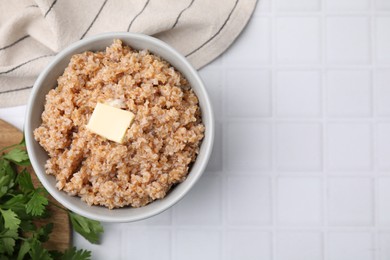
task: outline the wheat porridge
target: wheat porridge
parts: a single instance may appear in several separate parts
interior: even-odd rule
[[[58,79],[58,86],[47,93],[41,125],[34,132],[34,137],[50,156],[45,166],[47,174],[55,176],[57,188],[73,196],[78,196],[88,204],[105,206],[111,209],[128,206],[140,207],[165,196],[172,186],[185,180],[191,165],[196,159],[205,129],[201,119],[201,113],[197,98],[186,79],[166,61],[144,50],[138,51],[126,46],[118,39],[104,51],[96,52],[86,52],[74,55],[64,72]],[[126,130],[123,144],[111,141],[90,131],[86,127],[97,103],[103,103],[131,112],[135,115],[132,125]]]

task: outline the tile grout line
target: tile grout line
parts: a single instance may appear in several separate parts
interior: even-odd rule
[[[376,229],[370,224],[358,225],[350,225],[345,224],[341,225],[335,225],[328,228],[332,231],[357,232],[372,232]],[[274,230],[287,231],[299,231],[301,230],[311,232],[318,231],[316,232],[321,232],[318,225],[309,225],[301,224],[297,225],[287,224],[277,226]],[[249,225],[241,224],[234,224],[228,228],[234,231],[241,230],[249,231],[253,230],[267,232],[271,232],[273,229],[273,227],[265,224],[260,225],[256,225],[248,224]],[[133,226],[127,229],[140,231],[144,230],[148,228],[152,228],[158,230],[170,231],[170,227],[163,225],[155,225],[151,226],[145,225],[140,226]],[[221,226],[216,227],[213,223],[208,225],[203,225],[201,229],[209,231],[221,230],[224,228]],[[186,224],[188,225],[183,225],[178,229],[189,230],[195,230],[200,227],[192,224]],[[388,225],[381,228],[382,231],[390,232],[390,226]]]
[[[233,64],[226,64],[225,67],[229,69],[244,70],[270,69],[274,68],[278,70],[282,70],[303,71],[320,69],[324,67],[330,70],[363,70],[372,69],[373,65],[366,63],[342,63],[326,64],[324,65],[320,63],[311,63],[303,62],[299,64],[290,63],[286,62],[285,63],[281,62],[280,64],[275,64],[274,66],[267,64],[262,64],[254,66],[249,67],[245,67],[241,65]],[[390,68],[390,63],[383,63],[374,65],[379,68],[388,69]]]
[[[275,1],[271,1],[270,12],[271,16],[270,20],[271,24],[270,28],[270,53],[271,51],[270,60],[270,65],[271,89],[270,93],[271,105],[271,134],[272,139],[271,144],[271,171],[272,173],[270,181],[271,183],[271,192],[270,197],[271,205],[271,222],[272,230],[270,235],[271,237],[271,259],[277,259],[277,234],[276,230],[278,221],[277,202],[277,182],[278,180],[277,161],[276,157],[277,153],[276,142],[276,138],[277,127],[275,123],[277,109],[276,86],[277,88],[276,75],[277,71],[275,69],[277,61],[276,45],[278,41],[276,34],[277,22],[277,11]]]
[[[377,196],[378,170],[375,162],[377,141],[376,134],[377,125],[378,117],[377,119],[376,102],[376,93],[375,80],[377,67],[376,54],[376,18],[375,14],[376,2],[375,0],[370,1],[371,6],[370,27],[370,50],[371,62],[372,68],[370,81],[371,79],[371,113],[374,123],[371,124],[371,156],[372,170],[374,174],[372,184],[372,205],[373,203],[372,213],[374,232],[372,235],[373,243],[373,259],[379,259],[380,255],[379,255],[378,220],[377,211],[378,213]]]
[[[372,14],[376,16],[386,16],[390,15],[390,11],[337,11],[327,10],[326,6],[323,6],[321,11],[316,12],[312,11],[278,11],[278,16],[283,17],[298,17],[296,16],[305,17],[315,17],[315,16],[319,17],[323,16],[324,12],[326,12],[326,16],[337,17],[349,17],[368,16],[372,15]],[[273,14],[261,13],[256,15],[256,17],[271,17],[272,15]]]
[[[224,173],[221,178],[222,185],[221,188],[221,213],[222,229],[221,234],[222,238],[221,240],[220,257],[225,260],[227,255],[228,242],[226,237],[228,232],[227,215],[228,217],[228,206],[229,194],[227,190],[228,186],[229,176],[225,173],[228,171],[226,163],[227,161],[227,152],[229,148],[227,140],[227,131],[229,124],[227,119],[226,121],[226,110],[227,84],[227,79],[226,79],[229,68],[226,68],[226,59],[224,54],[222,57],[222,68],[219,73],[221,74],[220,79],[222,83],[221,92],[221,96],[222,100],[220,106],[222,106],[221,120],[222,136],[222,172]]]
[[[313,117],[282,117],[276,118],[268,117],[256,118],[248,117],[249,118],[242,117],[233,117],[226,119],[227,123],[237,123],[244,122],[261,123],[265,123],[274,121],[277,123],[281,123],[294,122],[299,124],[312,123],[321,123],[323,119],[317,116],[317,118]],[[346,118],[348,117],[335,117],[330,115],[327,121],[330,123],[340,123],[344,122],[350,124],[372,123],[375,119],[371,116],[361,116],[352,118],[352,117]],[[376,120],[386,123],[390,123],[390,118],[384,117],[386,116],[380,117],[378,116]],[[326,69],[324,69],[324,73],[326,73]]]
[[[322,167],[323,179],[322,218],[322,228],[323,232],[322,237],[322,256],[323,260],[328,259],[328,231],[327,227],[328,223],[328,208],[327,201],[328,187],[327,164],[327,130],[326,111],[327,105],[326,78],[327,54],[326,50],[327,46],[326,24],[327,18],[325,13],[326,11],[326,4],[325,0],[322,0],[321,3],[321,54],[321,106],[322,128]]]
[[[317,171],[297,171],[291,172],[293,171],[287,172],[277,173],[278,178],[296,178],[300,177],[307,178],[305,177],[314,178],[320,178],[326,173],[321,170]],[[367,171],[362,171],[358,174],[354,174],[354,172],[350,170],[346,170],[344,171],[343,171],[327,173],[331,178],[348,178],[352,177],[365,178],[373,178],[371,177],[370,176],[371,172]],[[245,173],[237,174],[229,173],[229,177],[253,177],[257,176],[256,173]],[[269,171],[262,172],[260,171],[261,175],[259,176],[262,178],[270,178],[275,174]],[[390,177],[390,175],[388,174],[378,174],[378,177]],[[345,172],[345,171],[349,172],[343,174],[338,172]],[[214,175],[217,176],[217,174]]]
[[[269,117],[255,118],[247,117],[249,118],[241,117],[233,117],[226,119],[227,123],[238,123],[242,122],[263,123],[267,123],[271,122],[282,123],[294,122],[299,124],[314,123],[321,123],[323,119],[317,116],[317,118],[313,117],[283,117],[275,118]],[[327,122],[332,123],[340,123],[344,122],[348,124],[352,124],[371,123],[376,120],[382,123],[390,123],[390,118],[377,116],[375,120],[372,116],[361,116],[352,118],[352,117],[347,118],[345,117],[332,117],[331,115],[327,118]],[[326,68],[324,71],[326,74]]]

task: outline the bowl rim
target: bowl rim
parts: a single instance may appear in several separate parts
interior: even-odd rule
[[[42,70],[34,84],[27,104],[24,125],[24,133],[27,151],[31,161],[32,166],[38,178],[46,190],[60,203],[70,210],[78,214],[88,218],[104,222],[132,222],[148,218],[159,214],[168,209],[181,200],[191,189],[200,178],[206,167],[212,151],[214,140],[215,122],[213,110],[208,93],[198,73],[185,57],[168,44],[154,37],[139,33],[121,32],[111,32],[96,35],[83,39],[71,44],[56,55],[52,61]],[[103,216],[92,213],[88,210],[68,202],[59,195],[60,191],[50,183],[47,177],[54,177],[48,175],[44,172],[39,171],[39,165],[37,157],[34,152],[32,147],[35,140],[33,136],[33,130],[31,125],[32,111],[36,97],[40,95],[39,91],[45,79],[53,68],[63,59],[69,55],[73,55],[77,53],[77,49],[88,45],[96,41],[103,40],[124,39],[145,41],[164,49],[177,58],[180,64],[187,69],[192,76],[197,86],[197,91],[202,92],[204,104],[201,106],[202,112],[202,117],[208,117],[208,126],[205,125],[208,136],[206,143],[206,135],[202,141],[202,145],[206,146],[203,153],[203,160],[201,161],[197,172],[192,173],[192,170],[189,171],[194,177],[185,180],[186,185],[183,191],[174,195],[177,195],[167,203],[163,204],[159,207],[153,208],[137,216],[127,215],[122,217],[118,216]],[[90,207],[89,205],[85,203],[86,207]]]

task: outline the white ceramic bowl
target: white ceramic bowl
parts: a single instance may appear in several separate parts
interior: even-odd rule
[[[181,54],[165,43],[155,38],[146,35],[130,33],[107,33],[79,41],[71,45],[56,55],[54,59],[42,72],[34,84],[27,108],[25,126],[25,134],[26,144],[32,165],[40,181],[50,194],[58,201],[67,208],[79,214],[92,219],[107,222],[129,222],[144,219],[160,213],[166,210],[179,201],[194,185],[202,174],[206,166],[212,150],[214,135],[214,119],[212,109],[208,95],[204,86],[197,72]],[[110,210],[104,207],[96,206],[89,206],[78,197],[73,197],[68,195],[64,192],[58,190],[55,186],[55,177],[46,174],[44,166],[48,156],[44,150],[33,137],[33,130],[41,124],[41,115],[44,109],[45,97],[49,90],[57,86],[57,78],[63,73],[65,68],[68,64],[72,55],[86,51],[93,51],[104,50],[107,46],[111,45],[114,39],[121,39],[123,43],[137,49],[146,49],[166,60],[176,68],[187,78],[198,98],[202,114],[202,119],[205,126],[205,136],[202,142],[196,161],[191,168],[187,179],[182,183],[173,188],[165,198],[153,202],[146,206],[139,208],[133,208],[129,207]]]

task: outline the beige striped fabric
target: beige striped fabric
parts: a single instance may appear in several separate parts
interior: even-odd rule
[[[171,45],[188,58],[195,68],[200,68],[214,59],[226,50],[246,25],[256,5],[256,0],[16,0],[0,0],[0,107],[7,107],[26,104],[28,96],[36,78],[42,70],[59,51],[76,41],[100,33],[116,31],[125,31],[143,33],[157,37]]]

